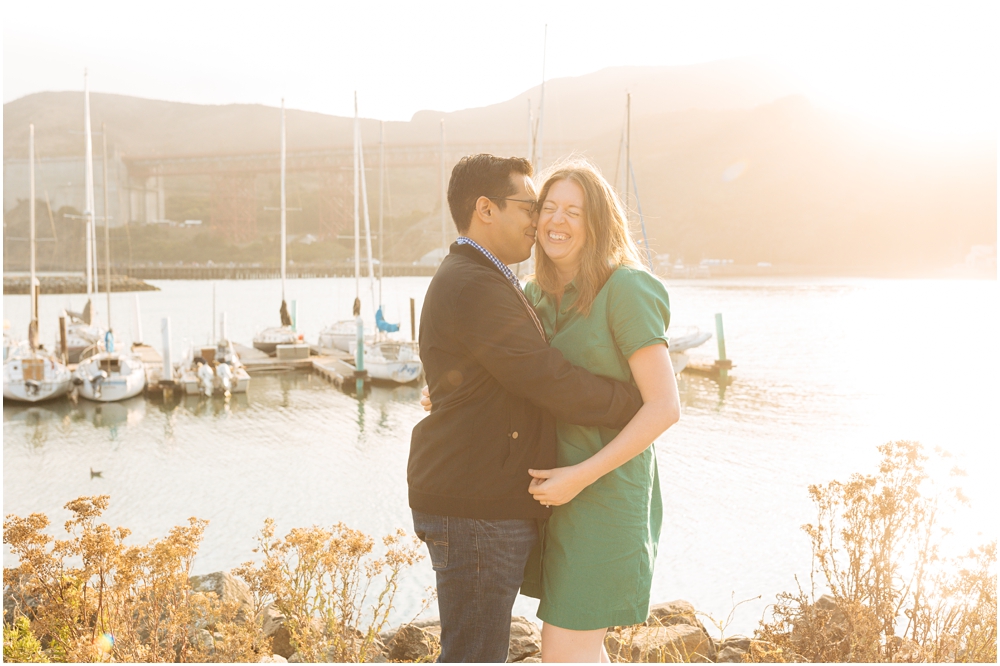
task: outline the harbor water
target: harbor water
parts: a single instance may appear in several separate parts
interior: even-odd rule
[[[682,421],[655,442],[666,509],[652,592],[654,602],[683,598],[722,622],[739,601],[726,633],[751,631],[775,595],[809,581],[810,546],[800,526],[815,518],[807,486],[876,470],[879,443],[906,439],[946,451],[950,457],[929,465],[944,480],[955,467],[972,506],[950,520],[962,544],[996,539],[999,387],[1000,294],[996,281],[744,278],[668,281],[674,324],[713,330],[715,312],[724,314],[727,354],[735,363],[733,384],[724,390],[708,378],[681,375]],[[62,505],[81,495],[110,494],[106,522],[131,528],[136,543],[160,537],[192,516],[210,520],[194,573],[229,569],[253,557],[254,538],[268,516],[276,520],[279,535],[299,526],[345,524],[377,537],[401,527],[411,532],[405,473],[411,429],[423,416],[417,387],[377,388],[360,401],[306,372],[254,375],[249,392],[226,401],[185,398],[170,409],[141,397],[115,404],[56,402],[30,407],[3,404],[3,514],[45,512],[57,527],[67,518]],[[190,344],[207,343],[220,313],[226,311],[230,339],[248,345],[257,330],[279,323],[280,282],[267,281],[155,282],[161,291],[139,293],[143,342],[160,347],[160,319],[171,317],[174,359]],[[288,281],[287,300],[295,302],[297,328],[312,344],[325,324],[350,317],[356,284],[351,278]],[[383,282],[385,315],[409,335],[409,299],[415,297],[418,315],[429,278],[392,278]],[[434,575],[426,558],[402,579],[393,622],[407,621],[417,612]],[[81,310],[86,297],[57,295],[40,297],[41,341],[53,344],[61,309]],[[133,320],[134,294],[113,294],[112,322],[122,344],[139,336]],[[19,338],[26,336],[28,297],[3,296],[3,315]],[[537,601],[520,597],[514,612],[532,617]],[[691,355],[710,363],[716,351],[713,339]],[[363,314],[372,321],[370,284],[362,282]],[[107,302],[102,294],[95,302],[99,320],[105,321]],[[5,547],[4,566],[15,564]]]

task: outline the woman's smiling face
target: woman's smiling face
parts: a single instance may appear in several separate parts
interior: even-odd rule
[[[536,234],[537,240],[541,248],[561,273],[571,273],[575,275],[580,263],[587,236],[583,189],[575,182],[563,179],[553,183],[549,188],[540,210]]]

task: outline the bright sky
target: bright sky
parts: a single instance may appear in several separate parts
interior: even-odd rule
[[[420,109],[454,110],[500,102],[538,84],[542,77],[543,25],[548,24],[548,78],[581,75],[614,65],[678,65],[749,56],[768,60],[801,81],[801,89],[817,103],[896,126],[909,133],[937,135],[995,133],[1000,110],[999,2],[814,2],[608,1],[408,2],[340,1],[231,2],[171,0],[167,2],[56,2],[18,0],[3,5],[3,102],[37,91],[82,89],[82,69],[89,67],[92,90],[195,103],[247,102],[277,105],[283,95],[290,107],[350,116],[353,90],[358,89],[363,116],[404,120]]]

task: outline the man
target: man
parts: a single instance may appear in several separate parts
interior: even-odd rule
[[[528,259],[534,241],[537,203],[528,160],[484,155],[465,157],[453,169],[447,198],[459,234],[428,288],[421,316],[420,348],[433,407],[429,415],[414,428],[408,466],[409,501],[417,534],[427,545],[436,575],[441,624],[441,662],[506,662],[512,606],[520,587],[527,558],[538,537],[536,520],[546,518],[550,511],[530,496],[528,469],[555,468],[555,417],[576,424],[623,428],[642,404],[635,387],[595,376],[568,363],[559,351],[548,346],[540,323],[508,266]]]

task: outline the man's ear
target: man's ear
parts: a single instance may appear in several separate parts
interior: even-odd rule
[[[492,219],[493,202],[485,196],[481,196],[476,200],[475,212],[484,223],[490,223]]]

